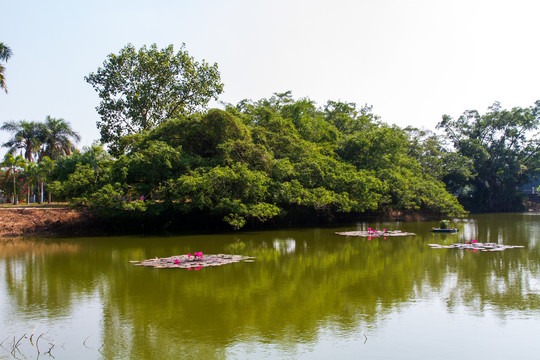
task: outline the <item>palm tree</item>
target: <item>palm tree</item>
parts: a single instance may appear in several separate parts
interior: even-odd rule
[[[40,158],[47,156],[53,160],[57,159],[60,155],[70,155],[74,147],[72,139],[78,142],[80,138],[79,134],[74,131],[69,123],[61,118],[58,119],[47,116],[44,124],[41,125],[41,138],[44,147],[40,155]]]
[[[18,150],[25,150],[24,158],[30,162],[33,162],[34,158],[34,154],[38,152],[41,146],[40,137],[41,139],[40,126],[35,122],[22,120],[17,122],[13,121],[4,122],[0,129],[13,133],[13,137],[1,146],[9,148],[8,153],[13,154]]]
[[[10,57],[11,57],[12,53],[11,49],[3,43],[0,43],[0,60],[3,61],[7,62]],[[0,65],[0,88],[3,89],[7,94],[7,87],[5,81],[5,73],[4,75],[5,68],[1,63]]]
[[[9,153],[5,155],[4,160],[1,164],[3,166],[9,167],[7,174],[8,178],[11,172],[13,179],[13,205],[18,205],[18,200],[16,190],[16,172],[17,174],[16,168],[21,168],[26,169],[27,165],[26,160],[22,156],[18,155],[17,157],[13,157],[13,155]]]

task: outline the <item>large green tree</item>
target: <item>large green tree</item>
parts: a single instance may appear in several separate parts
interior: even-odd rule
[[[415,158],[420,165],[422,172],[444,183],[448,191],[454,194],[458,194],[466,192],[466,186],[468,181],[474,179],[474,170],[472,160],[454,151],[448,147],[444,137],[438,135],[428,130],[419,129],[411,127],[408,127],[403,130],[409,135],[409,142],[407,150],[407,154]]]
[[[516,107],[509,110],[501,108],[500,103],[494,103],[484,115],[475,110],[465,111],[457,120],[445,114],[442,121],[438,124],[438,128],[443,129],[452,143],[454,148],[460,155],[468,158],[473,162],[475,177],[463,184],[464,188],[461,192],[460,199],[469,209],[479,211],[510,211],[522,209],[523,202],[522,186],[539,173],[540,165],[540,139],[536,133],[540,126],[540,100],[532,106],[527,108]]]
[[[409,135],[400,128],[383,125],[367,106],[359,110],[353,103],[330,102],[323,109],[307,98],[294,101],[288,92],[254,102],[245,100],[236,106],[228,106],[225,111],[216,109],[166,120],[151,130],[122,137],[117,144],[122,154],[115,159],[101,159],[101,152],[76,152],[70,156],[62,156],[56,162],[55,173],[57,182],[49,182],[52,192],[76,204],[87,205],[106,216],[154,226],[168,226],[194,224],[205,226],[224,222],[234,228],[270,221],[313,221],[317,219],[345,218],[365,213],[383,213],[393,211],[418,212],[458,216],[464,213],[456,198],[447,192],[443,183],[429,173],[425,173],[416,157],[408,154],[411,145]]]
[[[2,61],[7,62],[10,57],[11,57],[12,53],[11,49],[3,43],[0,43],[0,61]],[[1,63],[0,65],[0,88],[4,90],[7,94],[7,87],[5,81],[5,68]]]
[[[209,65],[203,60],[200,64],[189,55],[184,45],[175,53],[172,45],[160,50],[155,43],[148,48],[144,46],[138,50],[129,43],[117,54],[110,54],[100,69],[84,78],[96,90],[100,98],[100,105],[96,108],[101,118],[97,123],[103,144],[109,144],[112,152],[118,155],[119,151],[117,144],[122,136],[139,133],[152,129],[167,119],[190,113],[203,107],[212,99],[216,99],[223,89],[217,64]]]

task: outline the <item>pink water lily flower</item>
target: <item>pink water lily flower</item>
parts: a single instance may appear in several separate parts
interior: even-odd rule
[[[175,259],[174,262],[175,264],[179,264],[179,260],[177,259]]]

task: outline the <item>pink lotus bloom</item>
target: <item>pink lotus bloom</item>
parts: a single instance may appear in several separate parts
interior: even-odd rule
[[[192,256],[191,252],[190,254],[189,252],[187,255],[188,258]]]
[[[475,239],[471,242],[473,243],[477,243],[477,240]]]
[[[176,258],[174,261],[175,264],[178,264],[179,262],[178,258],[177,260]]]

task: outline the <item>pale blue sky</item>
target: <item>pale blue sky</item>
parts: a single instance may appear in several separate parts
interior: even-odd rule
[[[47,115],[65,118],[83,136],[79,146],[89,145],[100,137],[96,127],[98,96],[83,77],[99,68],[109,53],[116,53],[129,42],[138,47],[155,43],[162,48],[172,43],[178,49],[183,42],[194,59],[218,63],[225,89],[219,100],[233,104],[245,98],[258,99],[291,89],[296,98],[309,97],[321,105],[328,100],[340,100],[372,105],[374,110],[385,122],[403,127],[409,125],[433,129],[444,113],[457,117],[466,109],[484,110],[495,101],[501,101],[503,107],[529,106],[540,98],[540,51],[538,46],[540,1],[454,0],[357,0],[276,0],[268,1],[244,0],[150,1],[128,0],[57,1],[5,0],[2,5],[0,40],[11,47],[14,54],[5,67],[9,94],[0,93],[0,123],[9,120],[44,120]],[[9,134],[1,132],[0,141],[4,142]]]

